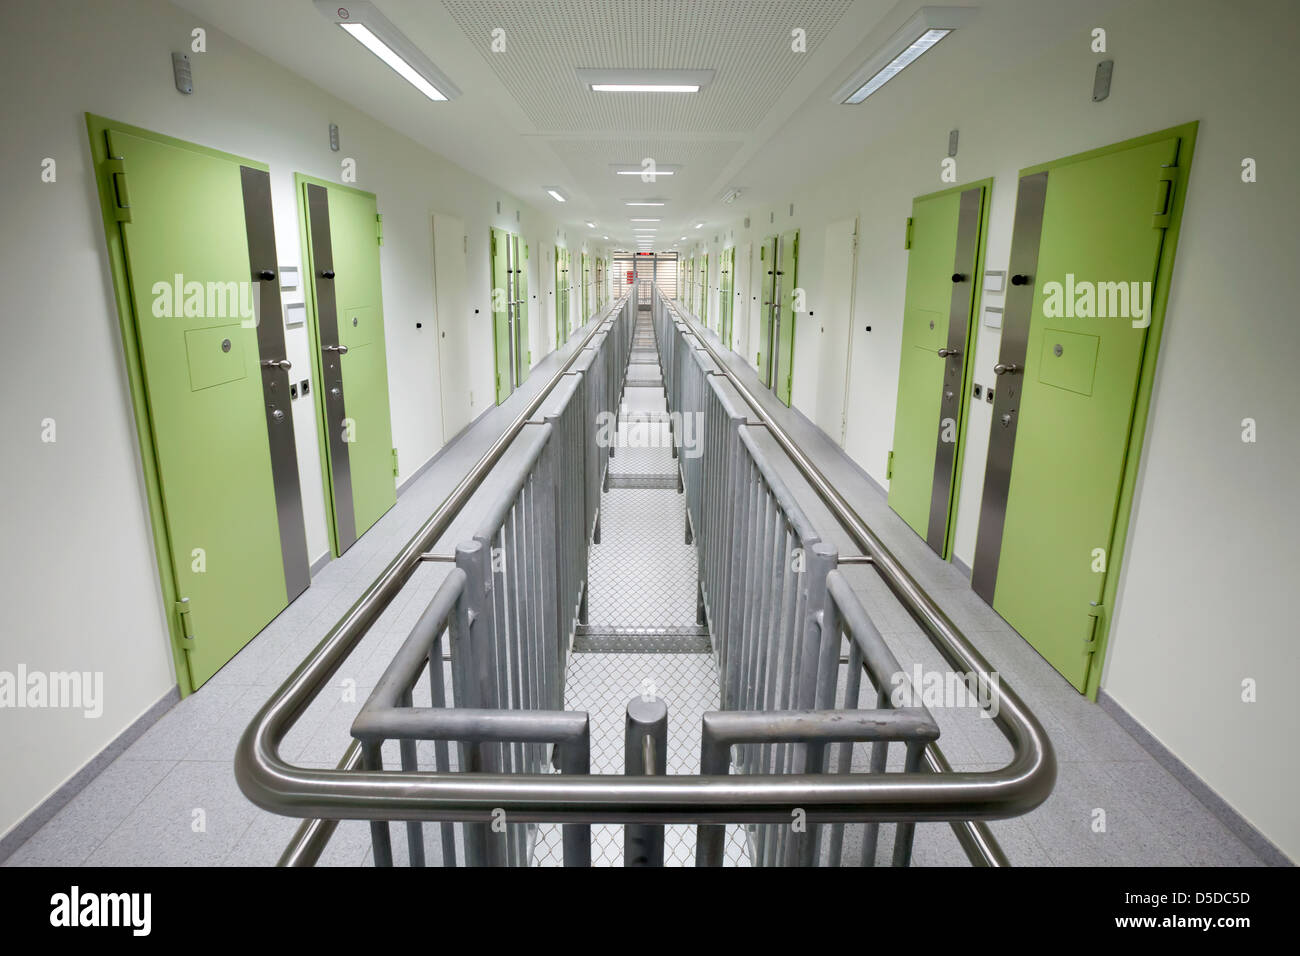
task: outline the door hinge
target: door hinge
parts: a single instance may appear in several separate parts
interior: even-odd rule
[[[1104,605],[1092,601],[1086,613],[1089,619],[1088,636],[1084,643],[1084,654],[1094,654],[1097,649],[1097,627],[1104,611]]]
[[[185,597],[176,602],[174,606],[178,616],[182,635],[186,640],[193,641],[195,638],[193,627],[189,598]]]
[[[384,244],[383,227],[383,214],[376,214],[376,236],[378,245],[383,246]]]
[[[392,464],[394,477],[398,476],[399,472],[398,455],[398,450],[394,447],[392,450]]]
[[[116,221],[130,223],[132,219],[124,159],[119,157],[109,157],[105,162],[105,170],[109,177],[110,186],[113,191],[113,213]]]
[[[905,236],[904,249],[909,249],[912,247],[913,235],[913,224],[914,222],[912,217],[906,218]]]
[[[1152,228],[1167,229],[1170,223],[1174,194],[1175,185],[1179,168],[1172,166],[1161,167],[1157,180],[1156,206],[1152,219]]]
[[[886,480],[892,480],[892,466],[894,458],[894,451],[890,450],[887,457],[886,474]]]

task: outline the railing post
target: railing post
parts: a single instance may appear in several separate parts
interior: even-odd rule
[[[631,776],[666,775],[667,707],[662,700],[636,697],[627,705],[625,729],[625,774]],[[624,830],[624,862],[627,867],[664,866],[664,826],[660,824],[626,824]]]
[[[591,824],[564,824],[562,830],[564,867],[591,867]],[[559,746],[558,765],[562,774],[588,775],[590,771],[590,723],[588,717],[579,740],[565,742]]]
[[[729,774],[731,758],[731,748],[729,744],[719,743],[717,737],[711,732],[707,713],[702,723],[701,764],[701,776],[725,776]],[[722,867],[724,858],[725,836],[725,824],[700,824],[697,829],[696,867]]]

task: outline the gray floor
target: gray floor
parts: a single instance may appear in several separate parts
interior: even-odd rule
[[[174,707],[10,857],[6,865],[272,865],[298,822],[263,812],[242,797],[231,772],[235,744],[254,713],[461,478],[581,337],[567,346],[541,362],[519,393],[475,423],[405,490],[397,505],[344,555],[319,572],[311,587],[198,692]],[[992,825],[1013,863],[1019,865],[1258,865],[1258,857],[1101,709],[1080,696],[971,590],[960,571],[939,559],[887,506],[883,496],[824,433],[768,396],[766,411],[780,419],[874,529],[1019,693],[1047,728],[1061,764],[1057,789],[1042,807],[1023,818]],[[330,689],[310,706],[285,743],[285,756],[303,765],[332,766],[349,742],[350,722],[446,572],[442,565],[426,564],[336,674]],[[943,668],[941,659],[869,568],[849,568],[854,586],[904,667]],[[957,768],[996,768],[1009,751],[993,724],[969,710],[940,710],[943,751]],[[913,865],[961,865],[966,861],[946,825],[925,823],[917,828]],[[327,849],[321,865],[371,865],[370,840],[365,823],[344,822]],[[857,863],[860,840],[849,828],[844,863]],[[405,861],[405,841],[393,834],[396,863]],[[637,368],[635,378],[651,384],[658,369]],[[733,368],[756,384],[752,371],[736,356]],[[887,826],[880,841],[880,861],[893,843]],[[1105,812],[1105,830],[1097,828],[1098,809]],[[816,504],[809,503],[809,516],[818,522]]]

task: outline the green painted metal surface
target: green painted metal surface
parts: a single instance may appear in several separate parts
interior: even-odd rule
[[[945,362],[936,353],[948,343],[953,266],[957,239],[961,190],[949,190],[916,199],[913,204],[893,447],[892,470],[888,498],[889,505],[923,539],[927,534],[931,504]]]
[[[760,378],[767,387],[772,388],[774,367],[771,361],[771,343],[773,307],[777,290],[776,262],[778,237],[773,235],[764,238],[759,249],[760,295],[760,341],[756,357]]]
[[[161,569],[183,689],[200,687],[287,604],[254,318],[247,308],[255,294],[250,272],[239,159],[89,117],[93,151],[106,153],[100,167],[101,196],[120,229],[125,300],[124,333],[129,324],[136,338],[127,360],[137,359],[141,386],[137,414],[148,420],[148,449],[142,449],[156,471],[158,493],[167,564]]]
[[[515,330],[518,361],[517,384],[521,384],[528,379],[531,368],[531,351],[529,327],[529,296],[528,291],[529,247],[522,237],[514,236],[514,240],[517,285],[516,289],[517,307]]]
[[[499,405],[511,394],[512,389],[510,340],[509,335],[509,235],[504,229],[492,228],[490,232],[490,287],[493,330],[496,400]]]
[[[375,194],[299,175],[299,200],[304,210],[310,235],[311,219],[305,196],[307,185],[324,186],[328,195],[329,233],[333,267],[339,343],[348,349],[339,359],[343,382],[348,465],[355,534],[358,538],[395,504],[396,496],[379,250],[382,241]],[[313,288],[320,279],[314,268],[310,270]],[[331,501],[331,521],[336,513],[336,503]],[[330,443],[323,442],[327,458]]]
[[[732,346],[733,333],[734,291],[734,258],[735,250],[733,246],[721,252],[719,267],[719,325],[721,341],[729,350]]]
[[[799,230],[791,230],[781,235],[779,264],[777,268],[777,279],[779,291],[780,318],[773,387],[778,398],[787,406],[791,404],[795,337],[797,314],[794,290],[798,287]]]
[[[1185,172],[1171,171],[1179,155],[1180,137],[1170,136],[1053,167],[1048,182],[1014,454],[993,607],[1080,691],[1088,686],[1109,576],[1114,574],[1117,516],[1126,511],[1120,501],[1152,316],[1150,304],[1116,316],[1120,284],[1146,304],[1154,302],[1153,283],[1159,282],[1172,187]]]

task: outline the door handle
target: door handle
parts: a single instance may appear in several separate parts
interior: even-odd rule
[[[263,269],[258,274],[259,279],[266,281],[270,281],[276,279],[276,271],[269,269]]]
[[[1013,363],[1006,364],[1000,363],[994,366],[994,373],[1000,376],[1006,374],[1014,374],[1018,373],[1022,370],[1020,366]]]
[[[942,358],[961,356],[961,350],[959,349],[941,348],[937,350],[937,355]]]
[[[348,353],[348,347],[343,345],[327,345],[322,347],[322,350],[328,352],[338,352],[340,355]]]
[[[1024,274],[1014,274],[1011,278],[1011,284],[1014,285],[1019,286],[1027,284],[1029,280],[1029,276]]]
[[[951,279],[954,284],[964,282],[966,279],[966,275],[961,273],[952,273]]]
[[[291,369],[292,365],[290,361],[286,359],[273,359],[269,360],[263,360],[260,364],[264,367],[281,368],[287,371]]]
[[[331,280],[335,278],[335,272],[332,270],[325,270],[320,273],[321,277]]]

